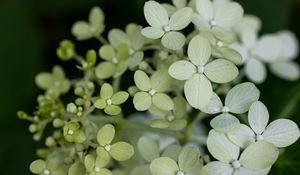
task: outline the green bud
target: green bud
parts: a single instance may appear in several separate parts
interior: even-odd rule
[[[59,46],[59,48],[57,48],[57,56],[63,61],[68,61],[72,59],[75,55],[76,54],[75,51],[75,47],[73,43],[69,40],[65,40],[61,41],[61,42]]]
[[[87,87],[90,91],[94,91],[95,87],[95,84],[93,82],[89,82],[87,83]]]
[[[32,133],[36,132],[37,130],[37,125],[35,124],[31,124],[29,127],[29,131]]]
[[[81,87],[76,87],[74,91],[75,94],[79,96],[84,96],[85,94],[84,89]]]
[[[77,106],[73,103],[69,103],[67,106],[67,112],[74,114],[77,112]]]
[[[55,146],[56,143],[54,138],[52,137],[47,137],[46,142],[45,140],[45,145],[49,147],[54,146]]]
[[[96,51],[92,50],[89,50],[86,55],[86,60],[87,62],[90,66],[95,65],[97,59],[97,55]]]
[[[57,118],[53,120],[53,125],[55,128],[59,128],[63,126],[64,126],[64,121],[60,119]]]

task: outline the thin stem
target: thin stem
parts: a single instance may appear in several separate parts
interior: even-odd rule
[[[114,78],[112,84],[112,85],[114,92],[116,92],[120,89],[121,79],[121,75],[120,77]]]
[[[279,117],[282,118],[287,118],[291,117],[289,115],[290,113],[295,107],[298,103],[300,99],[300,90],[299,92],[300,83],[297,83],[299,84],[295,87],[295,91],[292,91],[297,93],[293,93],[293,97],[289,100],[285,106],[282,110],[282,112],[278,115],[278,119]]]
[[[98,37],[96,37],[100,43],[104,44],[108,44],[108,42],[104,37],[100,36]]]

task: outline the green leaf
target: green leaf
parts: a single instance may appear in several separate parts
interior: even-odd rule
[[[149,1],[145,3],[144,10],[144,15],[146,19],[146,20],[152,27],[161,28],[169,23],[169,18],[167,12],[162,5],[161,5],[157,2],[153,1]]]
[[[152,174],[153,175],[175,175],[179,170],[177,163],[173,160],[167,157],[161,157],[152,161],[152,163],[150,165],[150,170]]]
[[[149,91],[151,87],[151,83],[150,79],[146,73],[142,71],[136,71],[134,75],[134,80],[136,85],[140,90],[145,91]]]
[[[259,99],[260,93],[259,91],[253,83],[245,82],[247,83],[242,83],[235,86],[229,91],[225,99],[225,107],[226,105],[229,109],[229,111],[235,113],[240,114],[244,113],[248,111],[252,103],[253,103]]]
[[[124,161],[130,159],[134,154],[134,148],[129,144],[125,142],[118,142],[114,144],[113,144],[110,152],[111,156],[116,160],[120,161]]]
[[[109,62],[103,62],[99,64],[98,64],[95,69],[95,73],[97,78],[102,79],[106,79],[111,77],[115,74],[116,70],[116,66],[113,63]]]
[[[206,77],[202,74],[194,74],[192,78],[187,81],[186,82],[184,86],[184,92],[188,102],[192,107],[197,108],[203,107],[207,105],[209,101],[212,96],[212,92],[213,93],[211,84]]]
[[[109,124],[108,124],[104,126],[98,131],[97,138],[98,143],[102,146],[104,146],[111,143],[115,136],[115,130],[113,125]]]
[[[106,111],[104,112],[110,115],[116,115],[120,114],[122,110],[121,111],[121,107],[114,105],[110,105],[106,107],[105,107],[104,111]]]
[[[193,74],[197,72],[195,65],[194,65],[188,61],[185,61],[181,60],[183,61],[178,61],[172,64],[168,70],[168,73],[174,78],[178,80],[187,80],[191,78]]]
[[[226,60],[222,59],[219,59],[215,60],[206,65],[204,71],[205,75],[212,81],[216,83],[225,83],[229,82],[233,80],[238,76],[239,72],[237,67],[232,63]]]
[[[160,156],[159,147],[158,143],[153,139],[145,136],[142,136],[138,141],[137,145],[139,152],[144,159],[150,162],[155,159],[159,157]]]
[[[128,99],[129,95],[128,93],[124,91],[121,91],[116,93],[111,97],[112,103],[112,104],[117,105],[119,105],[123,103]]]
[[[208,40],[204,37],[197,35],[191,41],[188,47],[188,56],[192,63],[197,66],[203,66],[207,63],[210,58],[212,51],[211,46]]]
[[[178,162],[180,170],[182,170],[187,173],[192,171],[196,166],[198,161],[199,161],[200,156],[198,150],[196,148],[192,147],[186,147],[184,148],[183,148],[179,155]]]
[[[252,144],[244,150],[240,157],[240,162],[243,167],[253,170],[259,170],[267,168],[272,165],[274,164],[277,159],[279,154],[279,150],[273,145],[269,143],[263,141],[259,141]]]
[[[29,168],[32,173],[37,174],[41,174],[46,168],[46,164],[44,160],[36,160],[31,163]]]
[[[172,100],[168,95],[161,93],[156,93],[152,98],[153,104],[158,108],[163,109],[161,110],[166,110],[168,111],[173,109],[174,108],[174,104]]]
[[[101,87],[100,94],[101,98],[106,99],[110,99],[112,97],[113,93],[113,89],[111,85],[107,83],[104,83]]]
[[[188,26],[190,23],[192,19],[193,12],[192,8],[188,7],[185,7],[175,12],[170,18],[169,26],[171,29],[172,30],[181,30]]]
[[[150,94],[149,94],[145,92],[139,92],[134,95],[133,101],[135,108],[139,111],[144,111],[150,108],[151,104],[152,104],[152,100]]]
[[[212,127],[214,129],[219,132],[224,133],[226,133],[234,130],[239,128],[240,127],[240,123],[238,119],[234,116],[228,113],[225,113],[221,114],[211,120],[210,124]]]
[[[185,42],[185,36],[182,34],[178,32],[169,32],[167,33],[163,36],[161,41],[162,43],[162,45],[171,50],[178,50],[182,48],[184,46]]]

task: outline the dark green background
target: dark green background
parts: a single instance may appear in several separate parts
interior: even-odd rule
[[[16,111],[22,109],[30,113],[36,104],[35,97],[39,92],[34,83],[34,75],[41,71],[50,70],[53,65],[62,63],[56,58],[55,49],[61,39],[68,38],[74,39],[70,34],[70,28],[75,20],[86,19],[89,11],[91,7],[98,5],[102,7],[106,14],[106,23],[108,28],[117,27],[124,28],[127,23],[132,22],[136,22],[145,25],[142,9],[145,0],[0,0],[0,111],[0,174],[7,175],[25,175],[29,174],[28,167],[29,163],[36,158],[34,153],[36,148],[42,145],[32,141],[31,136],[28,132],[28,123],[18,120],[16,116]],[[257,15],[262,18],[263,24],[262,33],[270,32],[274,32],[285,28],[293,30],[300,37],[300,1],[278,0],[240,0],[247,12]],[[267,104],[271,114],[274,119],[281,114],[293,116],[293,120],[299,125],[300,111],[299,101],[300,93],[300,81],[292,83],[284,81],[269,75],[267,80],[263,85],[259,86],[262,92],[262,100]],[[294,146],[290,147],[280,159],[270,174],[278,175],[281,174],[288,174],[295,175],[299,173],[300,169],[300,142],[298,141]],[[80,42],[79,47],[80,51],[85,51],[85,45],[91,43],[85,42]],[[290,108],[286,108],[287,104],[292,104]]]

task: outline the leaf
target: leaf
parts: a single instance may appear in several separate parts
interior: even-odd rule
[[[169,26],[171,29],[172,30],[181,30],[188,26],[190,23],[192,18],[193,12],[192,8],[188,7],[185,7],[175,12],[170,18]]]
[[[106,99],[110,99],[112,97],[113,93],[113,89],[111,85],[107,83],[104,83],[101,87],[100,94],[101,98]]]
[[[146,20],[152,27],[161,28],[169,23],[169,18],[167,12],[162,5],[161,5],[157,2],[153,1],[149,1],[145,3],[144,10],[144,15],[146,19]]]
[[[155,159],[159,157],[160,156],[159,147],[158,143],[153,139],[145,136],[142,136],[138,141],[137,146],[140,153],[142,157],[146,160],[150,162]]]
[[[134,81],[136,85],[140,90],[145,91],[149,91],[151,87],[151,83],[150,79],[146,73],[142,71],[136,71],[134,75]]]
[[[158,93],[156,94],[152,97],[153,103],[156,107],[161,109],[164,110],[168,111],[173,109],[174,108],[174,104],[172,100],[168,95],[162,93]]]
[[[182,48],[184,46],[185,42],[185,36],[182,34],[178,32],[169,32],[167,33],[163,36],[161,41],[163,46],[171,50],[178,50]]]
[[[256,134],[262,134],[264,131],[268,123],[269,119],[269,113],[266,107],[262,102],[258,101],[252,104],[249,110],[248,117],[249,123],[251,127]]]
[[[113,63],[109,62],[103,62],[99,64],[98,64],[95,69],[95,74],[98,79],[106,79],[111,77],[115,74],[116,70],[116,66]]]
[[[177,163],[173,160],[167,157],[161,157],[152,161],[150,165],[150,170],[152,174],[153,175],[173,175],[177,173],[179,169],[178,168]]]
[[[181,60],[183,61],[178,61],[174,63],[169,67],[168,71],[170,75],[171,76],[176,79],[179,80],[187,80],[192,77],[193,74],[197,71],[195,66],[193,64],[188,61],[185,61]]]
[[[225,113],[221,114],[211,120],[210,124],[212,127],[214,129],[219,132],[224,133],[226,133],[234,130],[239,128],[240,127],[240,123],[238,119],[234,116],[228,113]]]
[[[158,39],[162,37],[165,33],[161,28],[149,27],[145,27],[147,28],[142,29],[142,31],[141,31],[144,36],[151,39]]]
[[[217,83],[225,83],[229,82],[233,80],[238,76],[239,72],[236,66],[232,63],[226,60],[222,59],[218,59],[216,60],[215,60],[206,65],[204,71],[205,74],[208,78],[210,80]]]
[[[245,82],[247,83],[242,83],[235,86],[229,91],[225,99],[225,106],[229,108],[229,111],[237,114],[241,114],[247,112],[249,109],[252,103],[256,102],[259,99],[260,93],[259,91],[253,83]]]
[[[296,142],[299,139],[300,133],[299,129],[296,123],[290,120],[286,119],[279,119],[270,123],[268,127],[265,130],[263,134],[264,140],[271,143],[280,148],[289,146]]]
[[[204,37],[197,35],[190,41],[188,48],[188,56],[192,63],[197,66],[203,66],[207,63],[210,58],[212,51],[211,46],[208,40]]]
[[[184,91],[186,98],[188,102],[192,107],[197,108],[203,107],[207,105],[209,101],[212,96],[212,88],[211,84],[205,76],[201,74],[194,74],[192,78],[187,81],[186,82],[184,86]]]
[[[114,144],[113,144],[110,152],[111,156],[116,160],[120,161],[124,161],[130,159],[134,154],[134,148],[129,144],[125,142],[118,142]]]
[[[255,170],[259,170],[264,169],[274,164],[278,157],[279,153],[278,149],[273,145],[269,143],[263,141],[259,141],[252,144],[244,150],[239,159],[242,166],[248,169]]]
[[[110,124],[107,124],[105,125],[98,131],[97,138],[98,143],[102,146],[104,146],[111,143],[115,136],[115,131],[114,126]]]
[[[139,92],[134,95],[133,101],[135,108],[139,111],[144,111],[150,108],[150,107],[152,103],[150,94],[149,94],[145,92]]]
[[[180,170],[182,170],[187,173],[187,172],[191,172],[196,166],[198,161],[199,161],[200,156],[198,150],[194,147],[184,147],[180,153],[179,155],[178,162]]]
[[[239,4],[235,2],[227,2],[229,3],[224,3],[224,5],[217,6],[215,10],[215,18],[217,25],[222,27],[227,28],[231,27],[242,19],[244,12],[244,11],[240,4]]]
[[[233,161],[238,159],[240,151],[239,147],[230,142],[224,134],[216,132],[217,131],[211,130],[209,133],[207,141],[207,146],[209,151],[213,157],[225,163],[230,163]]]

